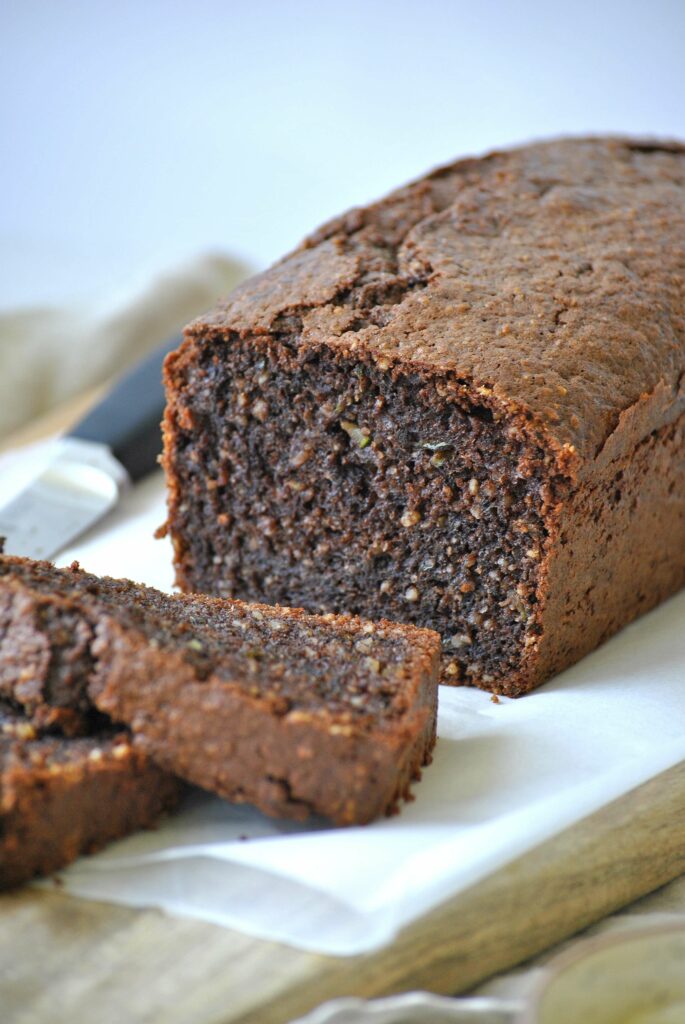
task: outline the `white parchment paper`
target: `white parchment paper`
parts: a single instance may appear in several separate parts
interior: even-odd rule
[[[465,688],[440,688],[439,740],[434,761],[400,815],[363,828],[329,829],[322,821],[305,826],[270,820],[249,808],[230,805],[198,792],[157,831],[135,835],[90,858],[83,858],[63,874],[66,891],[86,897],[138,906],[154,906],[319,952],[347,956],[383,946],[404,925],[585,816],[685,758],[685,593],[681,593],[540,690],[517,701],[502,699],[495,705],[486,693]],[[152,531],[164,518],[162,479],[158,473],[128,494],[120,509],[58,560],[64,564],[77,557],[88,571],[126,576],[169,590],[172,580],[168,542],[152,540]],[[4,495],[33,473],[45,455],[43,448],[0,460]]]

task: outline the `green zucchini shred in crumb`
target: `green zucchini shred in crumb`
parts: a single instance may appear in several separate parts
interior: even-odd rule
[[[355,442],[361,450],[371,444],[371,436],[367,433],[354,422],[341,419],[340,424],[341,428],[347,433],[351,440]]]

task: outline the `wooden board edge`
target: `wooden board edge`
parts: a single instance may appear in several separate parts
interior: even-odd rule
[[[326,999],[344,995],[377,996],[420,988],[443,994],[461,993],[499,972],[510,969],[679,876],[685,869],[685,761],[651,780],[548,841],[407,927],[391,945],[373,954],[346,959],[312,957],[305,984],[301,978],[280,995],[278,1005],[263,1005],[239,1017],[227,1017],[223,1024],[282,1024]]]

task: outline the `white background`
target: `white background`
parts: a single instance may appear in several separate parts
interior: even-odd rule
[[[284,253],[319,222],[458,155],[548,134],[610,130],[685,136],[685,0],[578,0],[574,3],[479,0],[348,0],[344,3],[321,0],[196,0],[184,3],[155,0],[1,0],[0,11],[0,305],[61,301],[128,284],[205,249],[230,250],[261,266]]]

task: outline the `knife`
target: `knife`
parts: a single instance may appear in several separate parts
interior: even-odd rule
[[[12,500],[0,508],[0,538],[5,538],[5,552],[40,559],[52,558],[78,536],[102,518],[115,506],[126,489],[153,470],[162,447],[160,425],[165,403],[162,381],[162,364],[166,354],[179,346],[182,338],[176,337],[163,345],[121,377],[109,392],[82,420],[57,442],[55,453],[46,469]]]

